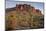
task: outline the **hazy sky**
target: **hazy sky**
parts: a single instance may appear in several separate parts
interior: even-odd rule
[[[15,1],[11,0],[6,0],[6,8],[8,8],[15,7],[17,3],[18,4],[28,4],[36,8],[36,9],[40,9],[43,14],[43,9],[44,11],[43,7],[44,9],[44,4],[42,3],[35,2],[31,2],[30,0],[27,2],[16,2],[17,0],[13,0]],[[18,0],[18,1],[22,1],[20,0]]]

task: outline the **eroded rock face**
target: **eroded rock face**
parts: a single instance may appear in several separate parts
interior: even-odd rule
[[[39,24],[39,18],[37,21],[32,19],[34,18],[32,16],[34,15],[32,14],[34,11],[34,9],[32,13],[32,9],[30,5],[24,5],[26,4],[22,5],[18,6],[20,5],[18,5],[15,11],[15,8],[14,10],[7,13],[6,14],[6,25],[7,29],[20,29],[33,28],[38,28]],[[24,7],[25,6],[27,7]],[[30,6],[30,7],[29,8],[29,6]],[[37,18],[36,17],[36,19],[37,19]],[[34,21],[35,21],[35,22],[34,23]]]

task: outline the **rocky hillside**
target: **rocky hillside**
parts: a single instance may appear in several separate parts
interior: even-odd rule
[[[27,4],[17,4],[16,7],[12,8],[10,8],[6,9],[6,29],[26,29],[39,28],[43,28],[44,26],[44,17],[39,9],[34,9],[36,8],[32,6]]]

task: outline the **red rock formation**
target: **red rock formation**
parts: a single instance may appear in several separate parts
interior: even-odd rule
[[[30,8],[30,5],[24,4],[23,5],[21,4],[17,5],[16,4],[16,9],[19,10],[25,10]]]
[[[32,8],[32,13],[36,14],[39,15],[37,14],[42,15],[41,11],[39,9],[35,9],[35,8],[29,5],[25,4],[18,4],[17,6],[16,4],[16,8],[19,12],[19,10],[24,11],[25,10],[30,11],[28,10]]]
[[[10,22],[7,23],[8,29],[9,27],[13,29],[16,29],[17,26],[19,28],[20,25],[22,27],[22,26],[29,27],[30,26],[30,27],[33,27],[34,26],[34,27],[38,27],[38,24],[39,24],[38,21],[36,20],[36,22],[34,23],[35,24],[35,26],[33,25],[33,18],[32,18],[32,14],[34,15],[41,16],[42,15],[41,11],[39,9],[36,9],[33,7],[29,5],[26,4],[19,4],[19,5],[16,5],[16,7],[15,8],[12,8],[9,10],[10,12],[8,12],[6,15],[7,17],[6,20]],[[11,12],[10,10],[12,10]],[[14,9],[14,10],[13,10]],[[32,14],[31,13],[32,13]],[[35,21],[35,20],[34,21]]]
[[[32,8],[32,12],[35,13],[36,13],[36,9],[34,7],[30,7]]]
[[[42,15],[41,11],[38,9],[36,9],[37,16],[38,15]]]

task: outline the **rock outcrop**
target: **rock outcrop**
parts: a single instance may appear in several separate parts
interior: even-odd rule
[[[39,9],[35,9],[33,6],[26,4],[20,4],[18,5],[17,3],[16,7],[12,8],[6,9],[6,25],[7,29],[25,29],[29,28],[27,29],[34,28],[40,28],[44,27],[43,23],[45,23],[40,20],[40,16],[43,16],[40,10]],[[42,24],[43,25],[40,24],[41,22]]]

